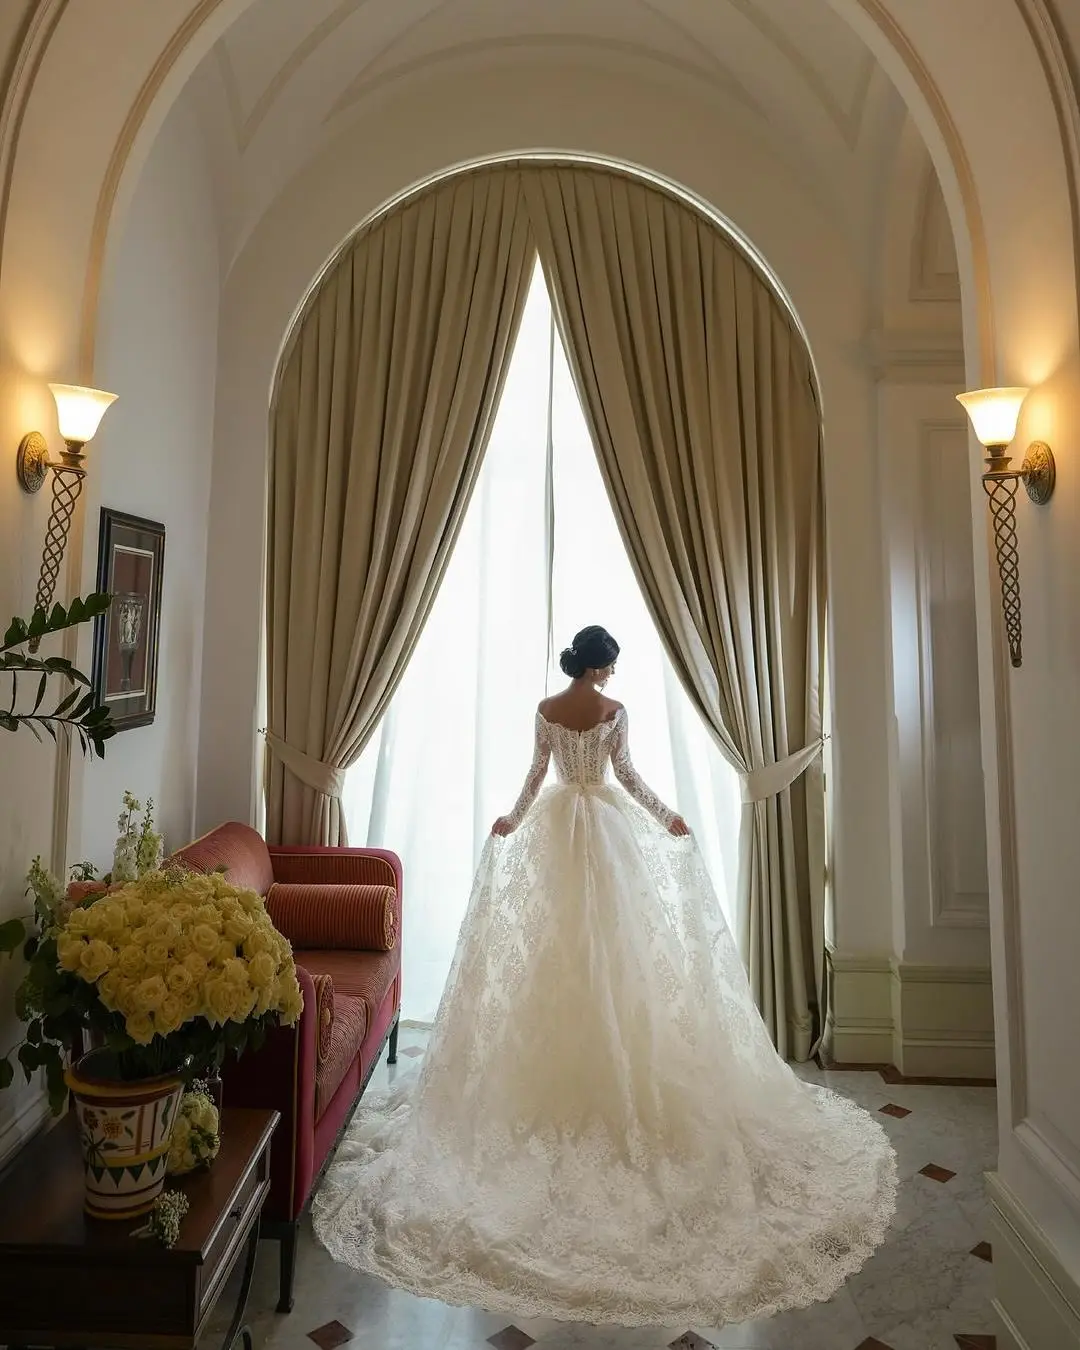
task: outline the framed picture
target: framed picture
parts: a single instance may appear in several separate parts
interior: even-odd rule
[[[98,698],[110,708],[118,731],[151,724],[155,716],[165,533],[164,524],[101,508],[97,589],[113,596],[108,611],[96,620],[94,643],[93,685]]]

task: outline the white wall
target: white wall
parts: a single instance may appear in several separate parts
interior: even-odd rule
[[[73,760],[68,856],[109,866],[123,789],[155,800],[157,819],[169,843],[179,846],[191,836],[195,805],[206,552],[217,354],[219,275],[217,228],[202,140],[189,108],[178,106],[169,116],[139,182],[102,305],[96,383],[120,395],[88,450],[90,470],[78,509],[81,532],[83,591],[92,590],[97,571],[98,512],[101,505],[164,522],[167,533],[156,718],[153,725],[121,733],[109,743],[104,761]],[[4,833],[5,913],[20,912],[20,880],[34,852],[49,853],[49,818],[38,816],[23,829],[15,802]],[[40,1108],[33,1088],[0,1096],[0,1156],[36,1119]],[[29,782],[51,783],[52,753],[23,732],[15,740]],[[34,503],[16,503],[34,518],[27,534],[27,573],[35,575],[49,493]],[[20,791],[4,746],[2,791],[16,799]],[[88,625],[79,642],[79,665],[90,673],[92,637]],[[0,1047],[7,1049],[19,1026],[6,1014],[0,1017]],[[17,974],[13,963],[4,976],[8,988]],[[50,418],[44,429],[55,437]]]
[[[215,207],[201,134],[189,106],[182,102],[171,112],[140,179],[103,302],[97,348],[97,375],[100,385],[122,395],[109,413],[83,504],[86,516],[83,562],[84,588],[88,590],[97,574],[98,512],[101,505],[165,523],[166,544],[156,716],[152,726],[124,731],[110,742],[105,759],[80,766],[68,846],[69,859],[89,858],[108,866],[123,789],[155,802],[157,822],[171,848],[189,841],[194,823],[203,641],[203,614],[217,356],[219,268]]]

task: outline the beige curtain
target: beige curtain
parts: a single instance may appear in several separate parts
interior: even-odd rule
[[[273,843],[345,843],[340,797],[345,769],[359,756],[395,690],[434,600],[475,483],[519,322],[534,255],[518,174],[503,172],[466,174],[409,202],[360,233],[329,271],[309,305],[284,364],[271,416],[268,546],[268,731],[267,830]]]
[[[807,348],[774,293],[732,243],[698,213],[638,180],[585,168],[555,167],[527,170],[523,178],[534,232],[572,368],[620,527],[662,637],[686,687],[723,750],[743,776],[740,942],[756,1000],[782,1054],[807,1059],[820,1035],[823,1016],[824,914],[824,827],[820,695],[823,658],[824,562],[820,427]]]

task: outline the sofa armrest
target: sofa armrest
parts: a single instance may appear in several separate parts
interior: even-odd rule
[[[271,1191],[263,1217],[276,1222],[292,1222],[302,1210],[321,1162],[315,1151],[316,1078],[318,1061],[318,999],[312,974],[299,963],[295,968],[304,1004],[298,1023],[292,1027],[279,1026],[271,1028],[261,1049],[248,1051],[238,1059],[228,1056],[223,1069],[225,1105],[276,1109],[282,1117],[271,1149]]]
[[[275,882],[353,885],[392,885],[400,897],[403,889],[403,873],[400,858],[389,850],[362,848],[343,848],[328,846],[270,846],[269,851]]]
[[[349,885],[318,883],[275,883],[268,890],[265,902],[272,923],[297,951],[314,950],[391,951],[397,943],[401,908],[398,893],[391,885]]]

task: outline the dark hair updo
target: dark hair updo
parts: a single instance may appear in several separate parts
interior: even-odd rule
[[[615,663],[620,653],[619,643],[601,626],[590,626],[580,631],[574,638],[571,646],[561,653],[560,666],[565,675],[573,679],[580,679],[590,670],[603,670]]]

